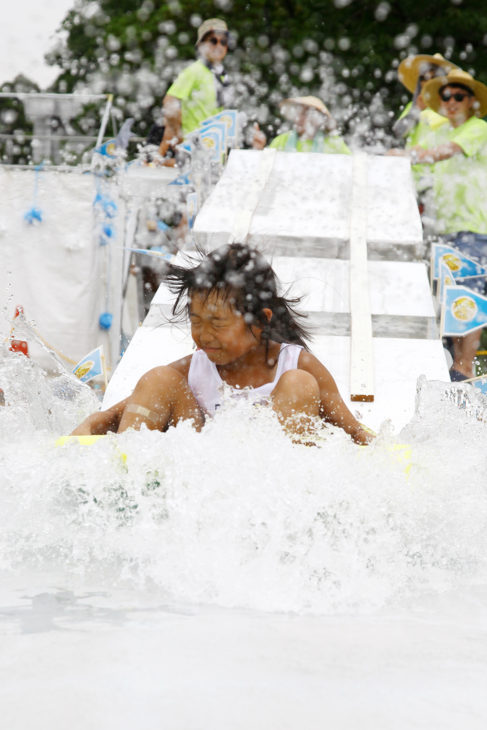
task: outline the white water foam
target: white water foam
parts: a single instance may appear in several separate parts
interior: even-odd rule
[[[487,495],[484,472],[487,435],[484,422],[441,400],[432,414],[419,415],[399,437],[411,445],[410,467],[393,448],[394,440],[385,428],[372,448],[357,448],[341,430],[325,429],[319,448],[290,443],[271,413],[250,413],[241,405],[224,410],[198,434],[186,423],[165,433],[141,431],[106,438],[90,447],[73,444],[55,447],[56,436],[69,430],[95,402],[83,389],[73,400],[73,390],[46,377],[24,357],[11,354],[0,372],[8,404],[0,413],[2,492],[0,541],[3,569],[17,570],[23,566],[86,578],[106,576],[112,583],[137,587],[154,586],[170,600],[270,611],[325,614],[347,611],[365,611],[487,581]]]
[[[336,728],[483,728],[486,714],[485,685],[487,646],[487,499],[484,474],[487,439],[481,401],[461,411],[444,393],[444,386],[423,383],[415,418],[401,434],[392,434],[385,425],[374,446],[359,449],[339,430],[327,429],[318,448],[292,444],[269,414],[237,408],[222,411],[199,435],[186,424],[166,432],[130,432],[101,440],[92,446],[55,446],[56,437],[69,431],[97,402],[86,387],[74,392],[71,379],[48,378],[31,360],[2,351],[0,379],[8,404],[0,410],[0,629],[2,640],[0,666],[3,724],[11,730],[102,727],[110,729],[159,728],[163,717],[172,729],[235,728],[321,729],[327,723]],[[391,448],[397,440],[411,445],[409,470]]]

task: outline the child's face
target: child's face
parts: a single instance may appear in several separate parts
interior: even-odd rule
[[[257,327],[250,328],[246,323],[242,314],[236,311],[229,302],[224,300],[215,293],[211,293],[207,298],[202,294],[194,294],[191,299],[189,308],[191,327],[191,335],[198,348],[203,350],[211,361],[218,365],[228,365],[259,345],[261,329]]]

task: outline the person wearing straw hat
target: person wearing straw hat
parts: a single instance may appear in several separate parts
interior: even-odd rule
[[[350,151],[343,139],[337,132],[335,123],[329,111],[323,102],[315,96],[306,96],[304,97],[294,97],[283,100],[280,105],[283,116],[294,125],[292,129],[279,135],[270,143],[270,147],[282,151],[350,154]]]
[[[423,86],[433,78],[444,76],[450,71],[458,67],[439,53],[433,55],[420,54],[403,59],[398,68],[398,79],[413,96],[412,100],[408,103],[393,127],[393,133],[397,138],[405,141],[406,150],[418,145],[427,148],[440,142],[448,126],[447,118],[427,107],[422,95]],[[420,164],[412,165],[413,176],[420,200],[432,184],[431,169]],[[397,150],[390,150],[388,154],[398,154]]]
[[[398,68],[398,79],[413,95],[412,101],[408,103],[393,128],[394,135],[401,139],[406,139],[406,145],[410,147],[416,144],[425,144],[430,147],[429,141],[434,138],[434,132],[445,124],[445,118],[427,107],[422,96],[422,90],[426,82],[434,78],[445,76],[452,70],[458,68],[455,64],[444,58],[439,52],[433,55],[421,54],[403,59]]]
[[[459,69],[454,69],[445,76],[432,79],[425,84],[422,93],[425,102],[430,108],[446,117],[449,122],[445,139],[439,144],[425,149],[419,145],[411,148],[410,155],[413,162],[435,165],[433,194],[435,210],[436,232],[465,254],[483,265],[487,265],[487,209],[485,198],[487,187],[487,123],[481,118],[487,115],[487,87],[468,73]],[[473,377],[473,361],[478,345],[480,332],[476,332],[454,340],[454,360],[451,372],[452,379],[458,380]],[[483,294],[485,290],[485,278],[468,280],[468,286]]]
[[[201,122],[234,103],[234,93],[223,66],[223,62],[228,50],[229,31],[226,22],[219,18],[211,18],[204,21],[198,28],[196,44],[198,59],[183,70],[169,88],[163,101],[164,123],[164,130],[159,152],[163,157],[178,144],[189,133],[198,127]],[[265,136],[258,128],[254,126],[254,140],[257,146],[263,147],[265,143]]]

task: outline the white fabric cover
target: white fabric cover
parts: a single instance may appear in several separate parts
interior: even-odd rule
[[[121,209],[114,224],[116,234],[110,245],[110,254],[98,241],[98,234],[94,227],[93,200],[96,192],[92,174],[80,174],[79,170],[59,171],[41,171],[38,177],[38,193],[34,198],[35,170],[0,168],[0,239],[1,261],[0,272],[1,334],[5,337],[16,306],[22,304],[27,319],[51,347],[76,362],[100,344],[104,344],[109,365],[116,365],[119,345],[119,322],[121,275]],[[109,334],[99,329],[98,316],[107,309],[115,316]],[[42,221],[29,225],[23,215],[34,206],[42,210]],[[117,188],[113,185],[113,197]]]

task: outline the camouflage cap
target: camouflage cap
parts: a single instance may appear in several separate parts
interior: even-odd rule
[[[197,33],[197,38],[196,45],[198,45],[207,34],[213,31],[213,32],[228,33],[228,28],[226,23],[224,20],[217,18],[212,18],[204,21],[199,27]]]

